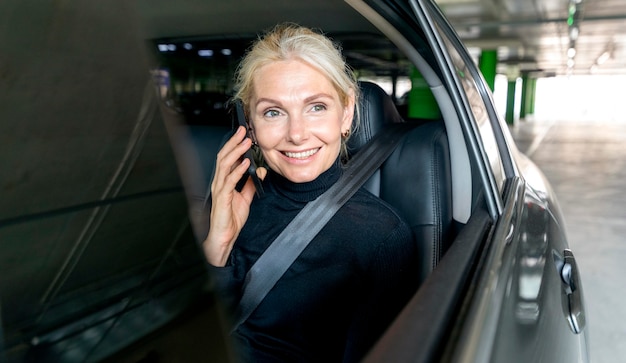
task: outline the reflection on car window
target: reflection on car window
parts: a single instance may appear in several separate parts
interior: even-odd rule
[[[446,37],[442,37],[446,46],[455,68],[456,72],[464,90],[473,116],[478,127],[483,146],[496,182],[499,190],[502,192],[505,178],[505,173],[496,139],[483,98],[481,96],[476,81],[472,76],[467,64],[458,51]]]
[[[233,74],[241,58],[249,44],[249,38],[244,39],[212,40],[158,40],[154,42],[154,52],[158,66],[153,72],[154,79],[157,85],[159,94],[167,106],[174,109],[184,115],[185,121],[190,124],[206,124],[230,126],[231,119],[227,112],[227,102],[233,92]]]

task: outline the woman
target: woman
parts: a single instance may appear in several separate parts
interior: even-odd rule
[[[267,167],[258,169],[266,194],[256,199],[254,184],[249,179],[239,192],[235,186],[248,170],[249,161],[241,156],[253,145],[243,126],[239,128],[218,153],[215,174],[211,189],[212,201],[209,233],[203,244],[204,251],[215,275],[219,292],[233,310],[241,297],[243,281],[247,271],[275,238],[305,205],[323,193],[338,180],[342,172],[341,163],[346,141],[352,131],[358,87],[339,50],[328,38],[309,29],[290,24],[278,26],[257,41],[244,58],[238,70],[235,99],[242,102],[250,124],[251,136],[258,145]],[[247,320],[233,332],[243,361],[356,361],[362,358],[414,292],[416,285],[416,251],[409,228],[386,203],[362,189],[347,202],[312,241]]]

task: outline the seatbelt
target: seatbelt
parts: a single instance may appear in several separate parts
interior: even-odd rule
[[[311,241],[351,196],[359,189],[390,155],[406,133],[416,125],[407,123],[389,124],[382,130],[355,155],[347,164],[340,179],[324,193],[316,199],[308,203],[285,228],[258,259],[247,273],[244,282],[244,291],[239,306],[237,319],[231,331],[233,331],[248,318],[282,276]]]

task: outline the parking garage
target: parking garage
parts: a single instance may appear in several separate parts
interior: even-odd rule
[[[57,327],[56,316],[78,317],[79,306],[62,304],[86,290],[80,288],[89,275],[104,271],[109,263],[129,267],[133,260],[122,253],[108,257],[106,247],[98,251],[110,260],[81,261],[82,245],[65,243],[64,232],[77,230],[85,242],[97,234],[104,240],[117,236],[117,231],[131,231],[143,222],[132,218],[140,211],[168,203],[172,210],[154,217],[163,224],[148,237],[155,239],[167,234],[175,241],[188,234],[183,220],[166,227],[165,222],[187,208],[174,196],[182,190],[173,166],[172,156],[151,144],[145,134],[165,138],[165,131],[150,122],[138,122],[130,144],[123,133],[122,120],[150,119],[152,110],[125,109],[117,107],[130,99],[141,105],[149,61],[118,62],[114,73],[103,65],[123,59],[148,59],[127,34],[145,36],[158,23],[142,23],[143,11],[163,21],[160,25],[173,31],[167,2],[101,5],[73,2],[32,6],[15,0],[0,4],[0,38],[5,50],[0,56],[0,138],[0,182],[2,186],[0,228],[2,239],[0,297],[19,295],[24,304],[16,311],[0,305],[4,323],[32,308],[42,315],[17,330],[0,329],[14,355],[36,340],[18,341],[12,339],[41,322]],[[543,170],[559,198],[571,247],[576,252],[584,286],[592,361],[597,362],[618,362],[626,353],[625,309],[620,305],[624,290],[619,278],[626,271],[621,261],[626,255],[620,238],[626,231],[626,213],[622,205],[626,198],[623,182],[626,171],[626,118],[620,108],[626,89],[626,5],[618,1],[554,1],[535,3],[442,0],[437,2],[480,67],[500,113],[519,148]],[[215,317],[205,312],[197,319],[187,319],[189,315],[165,316],[175,323],[167,332],[156,333],[137,350],[125,355],[129,360],[177,361],[194,347],[220,339],[202,331]],[[131,209],[123,211],[119,225],[100,227],[110,205],[103,201],[113,201],[112,207],[135,203]],[[122,148],[124,160],[134,160],[132,169],[105,159],[106,148]],[[87,179],[77,171],[93,162],[107,177]],[[194,251],[167,242],[159,246],[185,257]],[[142,298],[127,300],[122,297],[106,314],[114,314]],[[133,178],[139,173],[162,177],[146,180]],[[140,203],[147,196],[157,198],[147,206]],[[113,281],[117,276],[102,275],[98,281]],[[200,273],[191,266],[185,273],[192,277]],[[45,237],[52,241],[41,245],[36,242]],[[171,297],[169,307],[181,303]],[[211,9],[199,3],[199,12]],[[79,215],[86,210],[93,211],[88,217]],[[105,149],[96,147],[105,138]],[[67,214],[74,217],[56,223]],[[124,243],[115,246],[124,252]],[[64,187],[48,188],[54,183]]]

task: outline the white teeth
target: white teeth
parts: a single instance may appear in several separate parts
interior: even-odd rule
[[[315,154],[319,149],[320,148],[315,148],[317,149],[312,149],[307,151],[299,152],[285,152],[285,155],[289,157],[290,158],[300,159],[304,159],[309,157]]]

